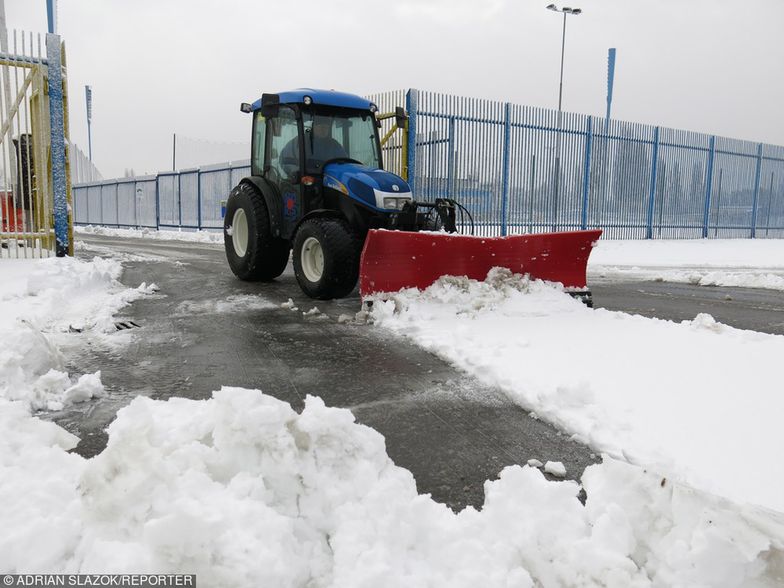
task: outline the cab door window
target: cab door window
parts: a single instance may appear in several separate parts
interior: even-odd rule
[[[252,144],[252,157],[251,159],[252,175],[257,176],[262,175],[264,167],[264,160],[266,141],[266,121],[259,110],[254,113]]]
[[[293,181],[297,172],[301,169],[298,124],[294,110],[286,106],[281,106],[277,116],[269,121],[268,127],[270,131],[268,172],[272,181],[280,181],[284,180]]]

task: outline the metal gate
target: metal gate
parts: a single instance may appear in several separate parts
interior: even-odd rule
[[[44,36],[14,31],[9,37],[5,30],[0,30],[0,122],[0,257],[27,258],[72,254],[70,183],[66,153],[67,137],[67,98],[63,48],[59,36],[51,34]]]

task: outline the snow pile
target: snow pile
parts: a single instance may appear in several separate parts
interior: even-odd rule
[[[72,332],[110,333],[116,330],[112,317],[119,309],[137,298],[155,290],[156,286],[143,284],[136,289],[125,288],[117,280],[122,270],[118,261],[96,258],[88,263],[72,258],[51,258],[40,260],[7,260],[0,264],[0,339],[4,348],[0,358],[0,398],[22,401],[29,409],[59,410],[66,405],[102,394],[100,372],[73,379],[65,371],[63,357],[57,346],[57,340]]]
[[[109,430],[109,444],[102,454],[88,461],[62,451],[73,441],[48,424],[30,420],[16,432],[28,455],[0,440],[0,524],[0,569],[9,572],[39,571],[197,573],[200,585],[233,587],[254,586],[309,587],[394,586],[472,587],[710,585],[735,586],[775,586],[784,554],[782,522],[764,519],[753,511],[739,512],[720,501],[676,486],[638,468],[610,460],[586,470],[584,478],[588,499],[585,507],[578,499],[579,486],[574,482],[548,482],[536,468],[514,466],[504,470],[499,480],[485,483],[486,501],[481,511],[469,508],[457,514],[417,492],[411,473],[394,465],[386,454],[383,437],[356,422],[348,410],[325,407],[321,399],[309,397],[300,416],[287,404],[255,391],[224,387],[208,401],[174,399],[164,402],[139,397],[121,411]]]
[[[734,329],[717,323],[706,314],[681,324],[602,310],[592,310],[552,286],[496,269],[482,282],[447,276],[423,292],[408,289],[372,306],[374,322],[410,338],[491,385],[499,386],[521,405],[604,453],[652,468],[694,486],[742,503],[748,502],[784,512],[784,462],[779,458],[784,436],[780,421],[784,406],[780,363],[784,353],[784,337]]]
[[[664,281],[686,283],[704,286],[748,287],[784,290],[784,240],[776,239],[743,240],[739,239],[704,239],[700,240],[661,240],[627,241],[600,240],[592,252],[588,265],[589,280],[599,278]]]
[[[125,228],[113,228],[89,225],[74,227],[75,234],[99,235],[128,238],[141,238],[159,240],[182,241],[215,244],[223,244],[224,240],[223,234],[220,230],[210,231],[189,231],[159,230],[148,228],[137,229]]]

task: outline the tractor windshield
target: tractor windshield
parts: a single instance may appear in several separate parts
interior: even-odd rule
[[[306,165],[306,173],[322,173],[325,162],[335,159],[350,159],[355,160],[370,168],[381,168],[381,162],[378,148],[377,129],[374,116],[369,112],[338,109],[322,109],[303,112]]]

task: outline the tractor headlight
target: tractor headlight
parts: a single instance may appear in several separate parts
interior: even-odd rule
[[[385,197],[383,201],[384,207],[386,209],[402,210],[406,202],[410,201],[410,198],[389,197]]]

